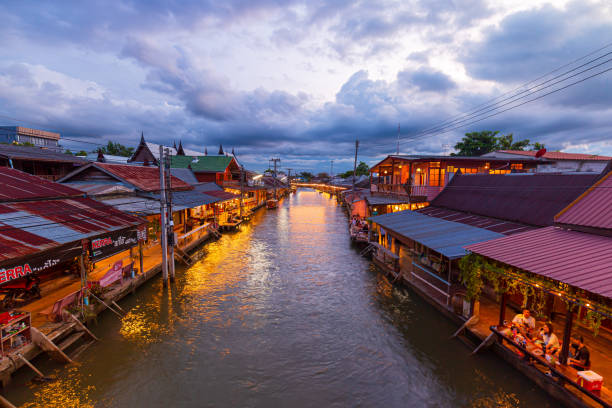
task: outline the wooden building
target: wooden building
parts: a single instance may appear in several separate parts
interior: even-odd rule
[[[0,166],[8,167],[16,169],[51,181],[55,181],[79,167],[89,163],[86,159],[48,149],[44,149],[39,147],[21,146],[10,144],[0,144]]]

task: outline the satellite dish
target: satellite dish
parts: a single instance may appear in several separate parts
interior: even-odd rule
[[[543,149],[538,150],[535,155],[536,158],[539,158],[543,156],[547,151],[545,148],[541,148]]]

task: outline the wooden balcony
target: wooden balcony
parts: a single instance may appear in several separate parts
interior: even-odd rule
[[[421,202],[426,201],[428,202],[432,200],[441,192],[444,187],[442,186],[429,186],[427,185],[411,186],[404,184],[372,184],[371,188],[371,192],[375,193],[410,197],[410,202]]]

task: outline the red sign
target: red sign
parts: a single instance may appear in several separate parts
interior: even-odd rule
[[[28,275],[33,274],[29,264],[25,264],[21,266],[16,266],[9,269],[0,269],[0,284]]]
[[[105,238],[93,240],[91,244],[93,249],[98,249],[112,244],[113,243],[112,238],[108,237]]]

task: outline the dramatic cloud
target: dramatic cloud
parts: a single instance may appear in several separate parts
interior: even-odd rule
[[[496,109],[473,120],[458,121],[426,136],[418,132],[496,98],[502,110],[529,100],[530,96],[508,101],[499,95],[605,45],[612,36],[612,4],[606,1],[550,3],[544,0],[513,2],[439,0],[328,1],[239,0],[222,2],[196,1],[155,1],[87,2],[5,2],[0,5],[3,20],[0,31],[4,59],[0,62],[0,117],[2,124],[17,124],[61,131],[66,147],[92,150],[97,142],[111,140],[134,146],[141,130],[150,141],[165,143],[180,140],[191,149],[214,149],[220,142],[227,148],[235,147],[240,159],[253,168],[262,169],[271,155],[280,155],[285,166],[306,170],[327,170],[333,158],[337,171],[350,167],[355,138],[361,140],[361,157],[372,162],[396,150],[398,123],[401,123],[401,151],[407,153],[447,153],[465,131],[491,129],[546,143],[549,148],[612,154],[612,94],[609,90],[612,71],[496,116]],[[597,60],[602,66],[574,77],[574,81],[612,66],[609,55]],[[566,69],[574,68],[587,60],[580,60]],[[533,97],[555,89],[551,86]]]

